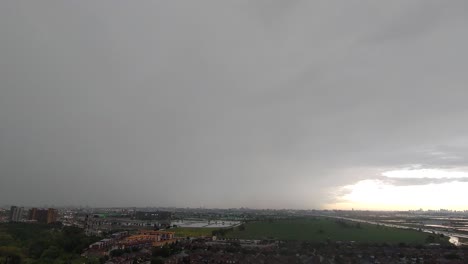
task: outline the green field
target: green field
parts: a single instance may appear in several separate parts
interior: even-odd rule
[[[358,243],[387,243],[394,244],[398,243],[417,244],[424,244],[432,242],[447,244],[449,238],[441,238],[435,235],[428,239],[431,234],[410,230],[406,230],[374,225],[369,224],[339,221],[333,219],[319,218],[302,219],[278,220],[270,222],[252,222],[244,224],[245,230],[242,231],[237,228],[232,232],[226,233],[226,238],[253,239],[268,239],[293,240],[317,242],[334,241],[354,241]]]
[[[220,229],[218,228],[202,228],[176,227],[178,228],[173,228],[167,231],[171,231],[176,233],[176,237],[195,237],[206,236],[210,236],[212,235],[212,231]]]

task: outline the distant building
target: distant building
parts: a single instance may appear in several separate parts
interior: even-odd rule
[[[139,231],[140,236],[141,235],[145,235],[154,236],[156,237],[156,241],[161,241],[174,239],[175,233],[176,232],[167,231],[149,230],[145,230],[143,229]]]
[[[38,212],[37,208],[32,208],[29,210],[28,219],[29,220],[37,220],[37,210]]]
[[[49,208],[48,211],[47,218],[47,222],[48,224],[51,223],[57,222],[58,215],[58,211],[57,209]]]
[[[22,218],[22,216],[24,209],[23,207],[11,206],[10,211],[10,221],[13,222],[19,222]]]
[[[10,211],[10,215],[9,219],[12,223],[14,221],[15,217],[15,213],[18,207],[16,206],[11,206]]]
[[[29,210],[29,220],[35,220],[40,223],[48,224],[52,223],[57,222],[58,212],[56,209],[51,208],[45,209],[41,209],[33,208]]]
[[[36,214],[34,219],[30,219],[33,220],[35,220],[40,223],[47,223],[47,213],[48,211],[44,209],[37,209]]]

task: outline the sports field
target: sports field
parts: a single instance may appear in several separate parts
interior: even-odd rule
[[[246,230],[241,230],[237,227],[233,231],[226,234],[226,238],[253,239],[266,239],[295,240],[316,242],[333,241],[354,241],[360,243],[390,243],[425,244],[430,242],[434,243],[448,243],[448,238],[444,238],[434,235],[429,239],[430,234],[421,232],[374,225],[369,224],[339,221],[334,219],[320,218],[307,218],[303,219],[278,220],[262,222],[253,222],[244,224]]]

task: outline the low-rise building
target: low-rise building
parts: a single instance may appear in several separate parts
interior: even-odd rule
[[[177,241],[175,237],[175,232],[164,231],[154,230],[139,230],[139,234],[127,237],[119,242],[119,248],[138,247],[161,246],[173,243]]]

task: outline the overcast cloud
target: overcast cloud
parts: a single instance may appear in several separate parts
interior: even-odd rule
[[[366,179],[380,179],[382,171],[395,170],[417,164],[425,168],[462,168],[467,166],[468,142],[468,5],[466,1],[130,1],[12,1],[0,2],[0,204],[37,205],[248,207],[277,208],[321,208],[336,198],[336,189]],[[406,181],[393,179],[400,185]],[[444,180],[427,180],[432,183]]]

